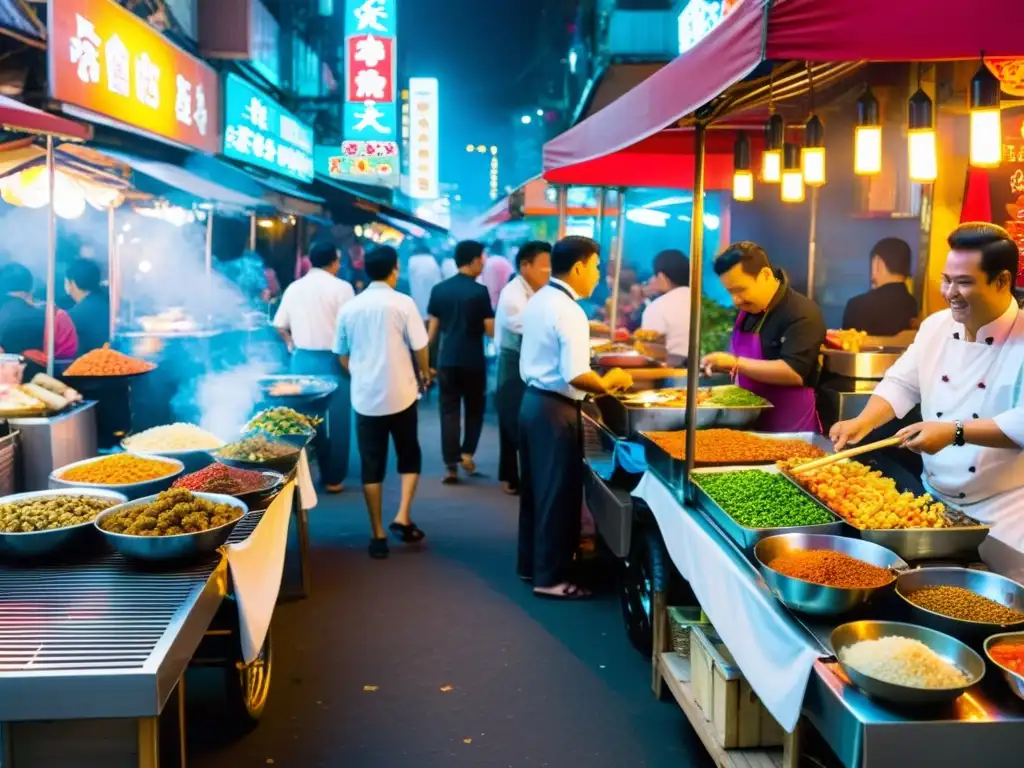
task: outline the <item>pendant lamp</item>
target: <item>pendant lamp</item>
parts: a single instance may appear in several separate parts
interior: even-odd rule
[[[737,135],[734,145],[733,199],[740,202],[748,202],[754,199],[754,179],[751,167],[751,146],[749,137],[742,132]]]
[[[805,125],[805,138],[804,145],[801,151],[801,161],[804,184],[815,187],[824,185],[826,180],[826,159],[824,143],[824,129],[822,121],[816,114],[811,114]]]
[[[882,130],[879,103],[868,86],[857,102],[857,124],[855,130],[855,173],[859,175],[876,175],[881,172],[882,152]]]
[[[977,167],[988,168],[1000,165],[1002,153],[1000,104],[1001,100],[1001,83],[982,60],[981,64],[971,81],[969,95],[970,121],[970,164]]]
[[[781,115],[775,113],[770,116],[766,126],[766,145],[762,157],[762,181],[769,183],[779,183],[781,178],[782,154],[785,132],[785,123]]]
[[[920,86],[908,101],[908,149],[909,177],[912,181],[920,183],[931,183],[937,178],[937,155],[936,134],[934,126],[933,102]]]
[[[805,196],[804,176],[801,167],[801,154],[799,144],[786,142],[783,149],[783,166],[781,174],[781,198],[783,202],[792,203],[804,202]]]

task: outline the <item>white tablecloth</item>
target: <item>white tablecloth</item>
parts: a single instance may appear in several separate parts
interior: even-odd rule
[[[698,514],[680,503],[657,477],[647,471],[632,495],[644,500],[654,515],[672,561],[683,577],[689,582],[701,605],[755,692],[782,727],[791,732],[798,721],[809,676],[821,650],[758,582],[735,552],[721,544],[718,536]]]
[[[304,510],[309,510],[315,508],[318,503],[318,498],[312,480],[311,471],[308,458],[308,452],[303,448],[296,470],[296,480],[298,487],[300,497],[300,501]]]
[[[289,526],[296,483],[290,481],[264,513],[262,520],[249,537],[242,542],[225,546],[232,579],[235,598],[238,606],[242,656],[246,663],[251,663],[257,656],[265,640],[277,602],[281,584],[287,546]]]

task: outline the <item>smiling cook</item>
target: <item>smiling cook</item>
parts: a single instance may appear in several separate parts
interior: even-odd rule
[[[941,279],[941,291],[950,308],[925,318],[913,344],[890,369],[858,418],[835,424],[830,433],[838,450],[861,441],[873,430],[895,418],[901,418],[920,402],[924,420],[899,431],[905,447],[923,454],[925,491],[993,527],[987,545],[994,538],[1024,553],[1024,409],[1021,394],[1024,365],[1024,319],[1012,292],[1019,258],[1018,247],[1003,228],[987,223],[965,223],[956,228],[948,238],[949,251]]]

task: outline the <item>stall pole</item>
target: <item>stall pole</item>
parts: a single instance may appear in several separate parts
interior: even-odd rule
[[[557,239],[560,240],[566,236],[567,224],[568,196],[568,187],[560,184],[557,188]]]
[[[597,208],[597,224],[596,231],[598,244],[603,248],[605,237],[607,233],[605,220],[607,205],[607,188],[602,187],[598,189]]]
[[[250,216],[249,227],[249,251],[256,251],[257,233],[257,223],[256,214],[252,213]]]
[[[46,147],[46,162],[48,178],[49,196],[48,217],[48,254],[46,284],[46,316],[45,321],[48,332],[46,340],[47,372],[51,377],[54,373],[55,335],[56,335],[55,322],[56,243],[55,184],[55,171],[54,140],[52,135],[48,135]]]
[[[213,268],[213,237],[214,215],[212,210],[207,212],[205,251],[205,271],[208,287],[211,283],[212,274]]]
[[[706,145],[706,124],[698,122],[694,129],[695,149],[693,199],[690,252],[691,273],[690,277],[691,297],[687,376],[685,489],[687,501],[693,502],[694,488],[690,480],[696,452],[695,444],[697,395],[701,356],[700,341],[702,297],[704,180]]]
[[[116,330],[117,309],[119,305],[119,292],[117,282],[118,271],[119,267],[116,262],[116,220],[115,209],[112,205],[108,210],[107,232],[108,236],[108,287],[109,309],[109,338],[113,340]]]
[[[819,199],[819,187],[811,187],[809,235],[808,258],[807,297],[813,300],[815,291],[815,279],[817,240],[817,226]]]
[[[609,324],[611,336],[613,340],[617,326],[621,271],[624,249],[624,240],[626,221],[626,188],[618,188],[617,203],[618,207],[616,232],[612,257],[614,261],[612,290],[611,295],[611,308],[609,316]]]

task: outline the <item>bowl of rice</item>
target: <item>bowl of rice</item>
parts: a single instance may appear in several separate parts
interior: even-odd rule
[[[899,622],[867,620],[847,623],[836,628],[831,635],[831,645],[844,672],[854,685],[871,698],[902,705],[931,705],[951,702],[984,677],[986,664],[980,655],[959,640],[932,629]]]
[[[121,441],[121,446],[124,451],[138,455],[150,455],[163,456],[179,460],[185,465],[185,472],[194,472],[212,463],[211,451],[221,448],[225,443],[222,439],[196,425],[188,423],[174,423],[154,427],[126,437]]]

